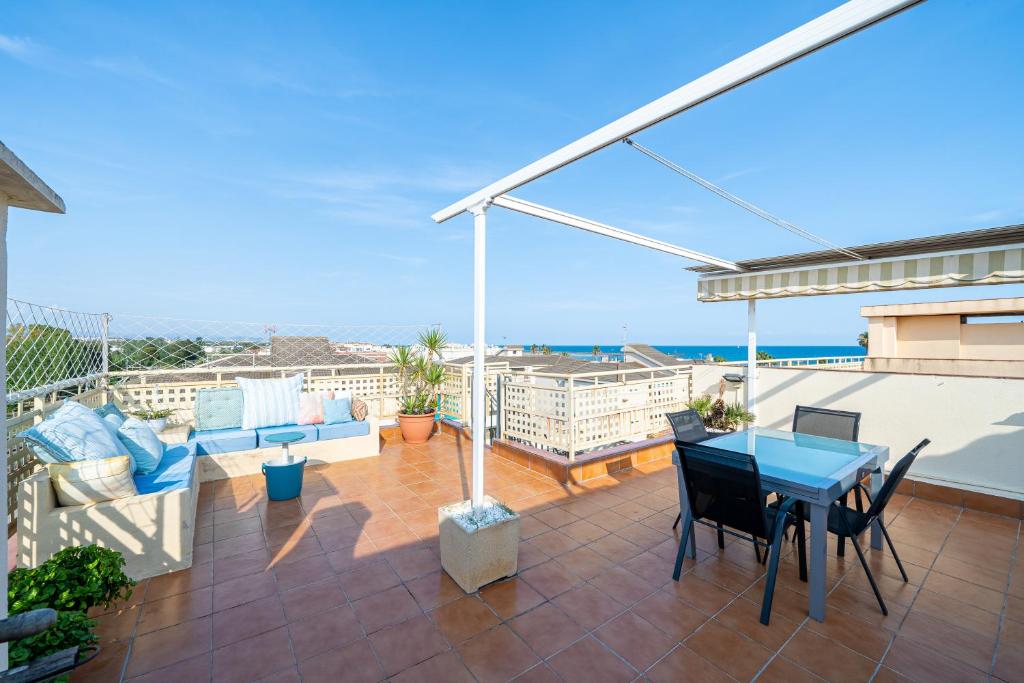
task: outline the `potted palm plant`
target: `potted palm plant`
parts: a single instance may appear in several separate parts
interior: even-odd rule
[[[426,442],[432,433],[438,408],[439,390],[444,381],[445,375],[442,352],[447,345],[447,336],[437,328],[419,333],[417,347],[401,346],[395,348],[390,355],[390,361],[398,376],[400,388],[399,408],[397,417],[404,441],[415,444]]]

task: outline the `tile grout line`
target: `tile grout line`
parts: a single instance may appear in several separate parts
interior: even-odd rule
[[[1016,537],[1014,548],[1011,553],[1009,570],[1004,589],[1003,604],[998,623],[998,628],[989,671],[989,678],[995,678],[995,671],[1009,606],[1009,591],[1012,583],[1016,562],[1021,545],[1021,528],[1022,524],[1018,520]]]

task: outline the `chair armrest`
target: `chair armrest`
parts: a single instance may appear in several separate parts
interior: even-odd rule
[[[49,608],[42,608],[11,616],[0,620],[0,642],[6,643],[41,633],[55,624],[57,617],[57,612]]]

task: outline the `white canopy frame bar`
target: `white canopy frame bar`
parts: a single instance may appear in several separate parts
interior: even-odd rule
[[[562,167],[790,63],[920,3],[925,0],[851,0],[846,3],[636,110],[502,178],[433,214],[432,219],[439,223],[467,211],[470,207],[493,199]]]
[[[739,272],[743,270],[733,262],[718,258],[588,219],[504,194],[492,200],[494,205],[524,214],[547,220],[666,253]]]
[[[629,138],[622,141],[632,148],[724,199],[747,211],[792,233],[826,248],[855,259],[864,259],[859,254],[847,248],[836,245],[824,238],[779,217],[741,198],[719,186],[677,164]]]

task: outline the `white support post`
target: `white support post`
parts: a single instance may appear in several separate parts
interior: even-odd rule
[[[485,307],[486,283],[486,211],[490,202],[483,202],[473,206],[470,210],[474,217],[474,351],[472,399],[472,504],[474,508],[482,506],[484,494],[484,451],[487,422],[486,415],[486,378]]]
[[[101,315],[102,327],[102,377],[100,381],[102,389],[102,400],[104,404],[108,403],[111,399],[109,388],[109,327],[110,315],[106,313]]]
[[[0,194],[0,316],[6,328],[7,311],[7,234],[8,198]],[[8,615],[8,540],[5,532],[0,549],[0,619],[6,619]],[[8,515],[7,495],[9,483],[9,475],[7,451],[6,447],[0,450],[0,471],[2,478],[2,492],[0,492],[0,516],[6,530]],[[0,345],[0,393],[6,397],[7,391],[6,343]],[[8,644],[3,642],[0,646],[0,671],[6,671],[8,667]],[[0,433],[7,435],[6,408],[0,416]]]
[[[757,349],[756,316],[756,300],[750,299],[748,303],[747,361],[747,374],[746,378],[747,390],[747,410],[756,414],[757,388]]]

